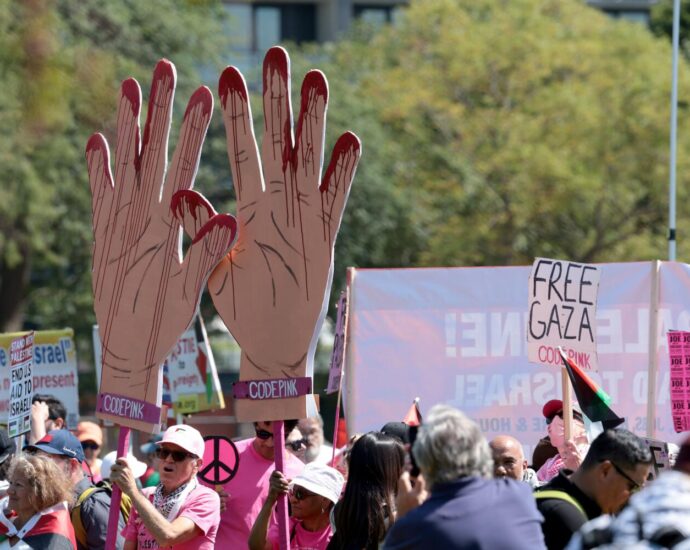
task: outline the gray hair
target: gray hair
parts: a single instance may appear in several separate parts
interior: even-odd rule
[[[428,484],[432,487],[437,484],[456,480],[463,477],[474,477],[491,478],[493,473],[493,462],[488,444],[478,425],[459,410],[446,405],[435,405],[430,411],[420,429],[413,448],[413,454]]]

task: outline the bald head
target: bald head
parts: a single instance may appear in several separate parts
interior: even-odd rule
[[[499,435],[490,442],[490,446],[494,462],[494,477],[508,477],[522,482],[524,471],[527,467],[527,462],[520,442],[512,436],[504,435]]]

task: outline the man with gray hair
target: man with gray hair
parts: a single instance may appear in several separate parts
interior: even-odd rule
[[[430,411],[419,432],[413,448],[413,453],[422,473],[412,488],[409,482],[409,474],[403,474],[399,488],[398,501],[402,504],[418,498],[425,492],[425,484],[430,490],[430,496],[416,508],[407,512],[408,505],[399,506],[397,519],[384,541],[384,548],[390,550],[440,548],[448,549],[481,548],[521,550],[545,549],[541,527],[542,517],[537,510],[529,485],[506,478],[494,479],[491,454],[487,441],[476,424],[457,409],[444,405],[436,405]]]

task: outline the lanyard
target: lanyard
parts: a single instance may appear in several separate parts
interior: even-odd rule
[[[36,513],[28,520],[20,530],[17,530],[13,522],[9,519],[4,514],[9,498],[5,497],[0,502],[0,521],[8,530],[6,534],[8,538],[15,537],[22,539],[37,523],[42,516],[56,512],[62,509],[67,510],[67,503],[64,501]]]

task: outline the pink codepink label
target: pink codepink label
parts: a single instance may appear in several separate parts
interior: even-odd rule
[[[259,400],[289,398],[310,394],[312,391],[312,381],[311,377],[305,377],[301,378],[272,379],[260,380],[238,381],[233,384],[233,396],[237,399],[246,399]]]
[[[161,408],[151,403],[120,395],[102,392],[98,394],[97,409],[99,412],[123,418],[131,419],[153,424],[160,424],[161,412]]]

